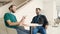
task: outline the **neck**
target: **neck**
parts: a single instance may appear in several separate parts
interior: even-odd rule
[[[37,14],[37,16],[41,15],[42,14]]]
[[[39,15],[38,13],[37,17]]]

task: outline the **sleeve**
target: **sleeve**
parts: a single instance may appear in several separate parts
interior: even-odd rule
[[[46,17],[46,16],[43,15],[42,17],[44,18],[44,22],[43,26],[46,27],[44,26],[48,25],[48,21]]]
[[[10,19],[9,16],[9,14],[7,12],[4,16],[4,20],[6,21]]]
[[[35,17],[34,16],[31,22],[31,23],[35,23],[34,22]]]
[[[48,25],[48,21],[45,15],[44,17],[44,21],[46,25]]]

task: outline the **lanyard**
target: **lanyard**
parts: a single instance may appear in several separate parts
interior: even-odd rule
[[[38,22],[40,17],[40,15],[39,15],[36,21]]]

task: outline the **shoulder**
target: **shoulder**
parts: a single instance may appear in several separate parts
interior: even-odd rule
[[[41,15],[39,16],[46,17],[45,15]]]
[[[38,17],[36,16],[32,17],[34,18]]]
[[[11,13],[5,13],[5,15],[9,15]]]
[[[5,15],[11,15],[11,13],[5,13]]]
[[[5,16],[9,16],[11,14],[9,13],[5,13],[4,16],[5,18]]]

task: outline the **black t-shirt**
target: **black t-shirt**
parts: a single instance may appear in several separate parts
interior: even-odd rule
[[[38,15],[34,17],[33,18],[31,23],[43,24],[43,26],[44,28],[47,24],[48,26],[48,20],[47,22],[46,16],[42,15]]]

